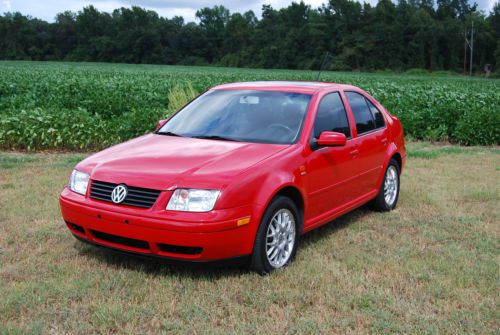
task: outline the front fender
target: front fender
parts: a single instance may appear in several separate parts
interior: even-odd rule
[[[252,222],[260,222],[262,216],[265,210],[273,198],[285,187],[292,187],[300,192],[305,208],[307,200],[303,193],[303,187],[304,181],[300,171],[301,161],[301,156],[296,154],[286,157],[289,159],[275,160],[271,165],[269,161],[265,164],[261,164],[251,171],[245,172],[223,190],[220,198],[221,206],[225,208],[237,207],[244,203],[252,204],[260,210],[254,210]]]

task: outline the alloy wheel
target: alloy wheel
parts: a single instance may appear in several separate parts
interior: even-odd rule
[[[268,261],[273,268],[279,268],[285,265],[289,260],[292,254],[296,237],[295,219],[291,211],[287,209],[280,209],[273,216],[267,230],[266,239],[266,253]]]

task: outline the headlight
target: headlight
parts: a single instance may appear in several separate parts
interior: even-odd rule
[[[180,211],[199,212],[207,212],[212,210],[220,193],[219,190],[188,189],[187,189],[176,189],[172,195],[166,208],[168,210]]]
[[[74,170],[73,171],[70,178],[69,187],[72,191],[85,195],[87,190],[88,182],[90,178],[88,174]]]

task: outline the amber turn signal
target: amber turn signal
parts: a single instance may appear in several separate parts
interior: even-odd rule
[[[246,218],[239,219],[237,222],[237,226],[239,226],[237,227],[245,225],[249,223],[250,223],[250,217],[246,217]]]

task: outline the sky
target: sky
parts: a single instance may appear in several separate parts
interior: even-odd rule
[[[0,13],[11,11],[18,11],[23,14],[53,22],[56,14],[68,10],[76,12],[91,4],[101,11],[111,12],[115,9],[122,7],[129,7],[133,5],[156,11],[161,16],[169,18],[176,16],[183,16],[186,21],[195,21],[195,12],[199,9],[205,7],[211,7],[215,5],[223,5],[232,12],[244,12],[252,9],[259,18],[261,14],[261,9],[263,4],[270,4],[273,8],[277,9],[288,6],[293,0],[183,0],[84,0],[67,0],[63,1],[55,0],[0,0]],[[478,5],[479,9],[488,12],[491,10],[496,0],[475,0]],[[314,8],[319,7],[328,0],[304,0],[305,3],[310,5]],[[365,0],[365,1],[375,5],[378,0]]]

